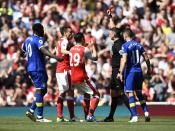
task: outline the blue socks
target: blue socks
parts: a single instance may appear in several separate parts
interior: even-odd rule
[[[129,103],[130,109],[132,116],[137,116],[136,106],[135,101],[135,100],[134,96],[130,96],[132,97],[129,97]]]
[[[137,96],[139,100],[139,101],[144,112],[144,113],[147,112],[148,112],[148,108],[147,107],[146,102],[143,97],[143,95],[139,95]]]
[[[34,113],[35,110],[37,106],[36,105],[36,101],[33,101],[31,107],[30,108],[30,112]]]
[[[43,95],[39,93],[35,95],[36,99],[37,115],[38,118],[42,118],[43,116],[43,106],[44,104],[43,99]]]

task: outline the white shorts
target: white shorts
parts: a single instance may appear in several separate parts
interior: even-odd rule
[[[86,81],[80,84],[74,84],[76,85],[72,86],[78,90],[81,95],[82,93],[82,95],[86,93],[89,94],[93,95],[93,94],[97,93],[97,89],[94,87],[90,81],[86,80]]]
[[[56,77],[58,85],[58,88],[60,93],[64,93],[64,92],[68,91],[71,86],[70,71],[65,71],[62,73],[56,73]]]

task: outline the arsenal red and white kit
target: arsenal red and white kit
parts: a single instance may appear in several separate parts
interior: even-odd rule
[[[57,73],[63,73],[65,70],[69,70],[70,69],[69,64],[69,55],[65,55],[61,53],[61,50],[64,49],[66,50],[69,42],[68,41],[67,39],[63,38],[61,38],[58,42],[56,48],[57,56],[59,57],[63,57],[64,60],[60,62],[58,62],[56,70]]]
[[[93,94],[97,91],[95,87],[94,88],[90,82],[85,69],[85,55],[88,51],[88,49],[87,48],[83,46],[78,44],[78,45],[73,46],[70,50],[71,55],[70,56],[70,61],[71,75],[71,79],[72,85],[73,85],[81,92],[79,93],[85,94],[83,93]]]
[[[66,50],[69,43],[67,39],[63,38],[61,38],[58,42],[56,48],[57,56],[62,57],[63,57],[63,61],[57,63],[56,72],[56,76],[59,89],[60,92],[64,92],[68,90],[70,86],[70,72],[69,59],[69,55],[62,54],[61,50],[63,49]]]

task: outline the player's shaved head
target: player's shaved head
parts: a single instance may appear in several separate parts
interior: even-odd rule
[[[33,25],[32,28],[32,29],[34,33],[35,34],[41,37],[45,36],[44,35],[44,28],[42,24],[41,23],[37,23]]]

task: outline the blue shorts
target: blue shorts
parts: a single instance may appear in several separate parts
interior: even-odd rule
[[[44,71],[36,71],[38,72],[33,71],[31,72],[29,72],[29,74],[34,84],[34,85],[36,88],[45,89],[47,88],[47,83],[48,77],[46,72]]]
[[[142,72],[131,72],[125,75],[125,82],[124,91],[127,92],[131,92],[139,90],[142,90],[143,76]]]

